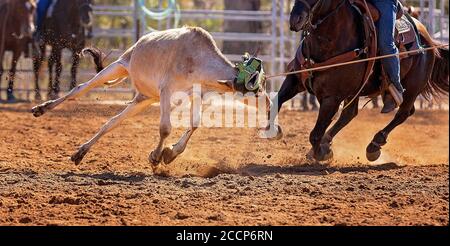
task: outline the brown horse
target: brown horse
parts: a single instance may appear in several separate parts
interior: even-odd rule
[[[27,51],[27,47],[30,42],[34,28],[34,13],[36,8],[36,4],[35,0],[0,0],[0,20],[0,97],[1,95],[1,85],[3,70],[3,59],[5,51],[12,51],[13,54],[10,71],[8,75],[8,79],[7,102],[13,102],[16,100],[13,94],[13,89],[17,63],[22,53]]]
[[[51,17],[44,20],[42,35],[43,41],[39,45],[39,52],[35,52],[34,63],[36,99],[41,99],[39,84],[39,71],[44,58],[46,45],[52,46],[52,50],[48,61],[49,83],[49,87],[48,94],[49,98],[56,98],[60,90],[60,78],[62,71],[62,65],[61,61],[62,55],[62,50],[65,48],[70,49],[72,53],[72,61],[70,89],[75,88],[77,79],[76,77],[81,53],[86,44],[86,29],[92,26],[93,17],[92,0],[58,0],[54,7]],[[56,73],[53,77],[53,70],[56,64]],[[97,67],[98,73],[102,68]]]
[[[318,98],[320,105],[319,115],[315,126],[310,135],[310,142],[312,146],[311,156],[318,161],[330,160],[333,156],[331,146],[333,138],[358,114],[358,100],[354,100],[341,114],[335,125],[327,131],[339,109],[342,102],[348,103],[356,96],[372,96],[381,94],[381,66],[378,61],[374,70],[367,83],[360,94],[357,93],[362,87],[368,63],[362,63],[322,70],[313,73],[310,85],[312,91]],[[308,35],[301,51],[304,52],[307,46],[310,56],[314,61],[321,62],[326,61],[341,54],[360,48],[364,41],[364,32],[361,26],[362,19],[360,13],[353,8],[350,0],[296,0],[290,16],[291,31],[309,31]],[[381,149],[387,142],[388,137],[392,130],[403,123],[415,113],[414,103],[419,95],[435,95],[439,93],[449,94],[449,70],[448,66],[449,52],[448,48],[441,48],[407,57],[401,60],[401,73],[402,83],[406,90],[403,102],[393,120],[388,126],[376,134],[373,140],[367,147],[367,158],[371,161],[377,160],[381,154]],[[291,99],[298,93],[306,90],[305,86],[301,81],[301,74],[287,76],[276,98],[279,111],[283,103]],[[415,20],[415,22],[425,46],[433,46],[437,44],[430,36],[424,26]],[[274,116],[271,112],[268,116],[272,127],[281,138],[281,128],[273,123]],[[302,68],[297,65],[294,70]]]

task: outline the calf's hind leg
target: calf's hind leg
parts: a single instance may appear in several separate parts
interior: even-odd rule
[[[72,154],[71,160],[77,165],[79,165],[84,157],[95,143],[103,136],[115,128],[127,118],[132,117],[136,115],[144,110],[152,104],[157,101],[148,98],[142,95],[138,94],[128,107],[118,115],[114,117],[106,123],[94,137],[80,147],[78,151],[73,156]]]
[[[68,94],[63,97],[53,100],[48,101],[44,103],[33,108],[32,112],[35,117],[40,117],[48,111],[55,108],[62,103],[67,100],[72,100],[82,96],[91,90],[104,84],[114,80],[127,77],[128,73],[124,66],[118,62],[114,62],[98,74],[91,80],[72,89]]]

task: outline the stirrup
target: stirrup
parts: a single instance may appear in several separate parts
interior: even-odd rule
[[[399,92],[397,88],[396,88],[394,84],[390,84],[388,88],[389,91],[397,105],[398,106],[400,106],[403,102],[403,92]]]

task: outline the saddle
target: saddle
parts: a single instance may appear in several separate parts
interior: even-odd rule
[[[378,49],[377,32],[375,24],[380,19],[380,12],[376,7],[365,0],[349,0],[350,3],[360,15],[363,22],[364,41],[362,48],[358,48],[352,51],[342,54],[319,63],[314,62],[313,60],[306,57],[303,53],[303,43],[301,43],[296,55],[296,57],[288,66],[288,71],[293,71],[298,68],[305,69],[315,68],[353,61],[359,58],[364,58],[375,57],[379,53]],[[419,49],[421,46],[419,38],[420,37],[413,19],[407,14],[406,15],[400,2],[398,2],[399,6],[398,9],[396,25],[395,38],[397,46],[400,52]],[[305,88],[312,94],[314,94],[312,88],[312,80],[313,76],[311,72],[309,73],[303,73],[299,74],[300,80]],[[363,84],[367,81],[372,73],[375,65],[375,61],[369,61],[365,72]],[[404,56],[400,59],[408,57]]]

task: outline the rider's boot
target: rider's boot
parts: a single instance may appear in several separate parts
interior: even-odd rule
[[[391,82],[388,88],[388,91],[383,98],[384,106],[381,112],[381,113],[385,114],[389,113],[393,111],[403,103],[403,94],[405,90],[399,81],[397,82]]]

